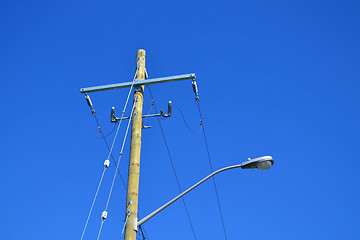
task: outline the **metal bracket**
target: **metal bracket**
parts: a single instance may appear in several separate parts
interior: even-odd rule
[[[143,91],[143,86],[141,85],[135,85],[134,83],[134,90],[135,92],[139,92],[143,93],[144,89]],[[143,80],[141,79],[135,79],[135,82],[139,82]]]
[[[168,106],[168,114],[165,114],[161,108],[160,113],[156,114],[143,115],[142,117],[144,118],[151,117],[162,117],[167,118],[171,117],[171,113],[172,105],[171,101],[169,101]],[[111,110],[111,114],[110,121],[113,123],[115,123],[119,121],[120,120],[126,120],[131,118],[129,117],[127,117],[119,118],[115,116],[115,109],[113,106]],[[143,128],[149,128],[149,126],[144,126],[143,124]],[[133,114],[136,115],[136,114],[137,113]]]
[[[153,126],[147,126],[142,123],[142,128],[145,129],[151,128]]]
[[[138,222],[136,216],[134,219],[134,231],[136,231],[137,233],[138,229]]]

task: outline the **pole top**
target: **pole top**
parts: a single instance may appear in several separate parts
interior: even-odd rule
[[[139,49],[137,52],[137,57],[145,57],[146,51],[143,49]]]

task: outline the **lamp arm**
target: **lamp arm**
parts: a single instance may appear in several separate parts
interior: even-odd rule
[[[236,168],[242,167],[243,165],[244,164],[239,164],[237,165],[229,166],[218,170],[212,173],[206,177],[204,178],[194,185],[168,202],[151,213],[139,221],[137,223],[137,227],[138,227],[147,221],[160,212],[173,203],[195,188],[210,178],[219,173],[224,171]]]

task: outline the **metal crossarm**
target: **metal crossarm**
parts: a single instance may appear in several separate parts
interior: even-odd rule
[[[131,87],[133,85],[135,86],[148,85],[160,83],[172,82],[177,81],[183,80],[194,79],[196,78],[195,73],[190,73],[192,74],[186,74],[173,76],[158,78],[142,80],[138,79],[135,79],[134,83],[132,82],[119,83],[106,85],[97,86],[93,87],[81,88],[80,91],[82,93],[86,93],[102,91],[116,89]]]

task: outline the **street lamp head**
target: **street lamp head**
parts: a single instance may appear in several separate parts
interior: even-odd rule
[[[257,168],[262,170],[266,170],[270,169],[274,162],[273,158],[270,156],[262,156],[264,157],[260,157],[252,159],[249,158],[248,161],[243,162],[241,168],[244,169],[250,169]]]

